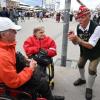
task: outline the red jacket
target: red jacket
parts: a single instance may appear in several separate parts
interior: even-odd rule
[[[37,54],[39,52],[40,48],[45,49],[46,50],[49,57],[53,57],[57,54],[56,49],[56,45],[54,41],[54,40],[47,36],[46,36],[42,39],[38,40],[40,39],[38,39],[33,35],[31,36],[25,41],[23,46],[25,51],[28,56],[31,56],[33,54]]]
[[[15,43],[10,43],[12,44],[5,43],[0,41],[0,83],[4,83],[6,85],[11,88],[17,88],[19,87],[28,81],[31,77],[33,73],[31,69],[32,68],[26,67],[19,73],[16,72],[16,63],[15,48]]]

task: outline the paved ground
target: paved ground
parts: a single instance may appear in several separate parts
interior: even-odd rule
[[[55,87],[53,91],[54,94],[60,95],[64,95],[66,98],[65,100],[85,100],[84,96],[85,94],[85,89],[86,85],[81,86],[79,87],[75,87],[73,86],[73,82],[77,79],[79,75],[77,67],[77,62],[79,54],[79,48],[78,46],[74,46],[70,41],[68,41],[67,54],[67,59],[68,59],[73,62],[67,62],[67,63],[66,67],[64,67],[60,66],[60,61],[62,50],[62,37],[63,27],[63,23],[56,23],[54,19],[50,19],[46,20],[42,23],[41,23],[35,19],[30,19],[32,20],[27,20],[24,22],[20,22],[19,20],[19,23],[23,28],[19,33],[17,36],[18,45],[17,46],[17,50],[18,50],[24,53],[22,46],[23,42],[28,36],[32,34],[32,31],[34,27],[41,25],[45,27],[46,29],[46,33],[51,36],[55,40],[57,45],[57,49],[58,55],[54,58],[55,62],[55,77],[54,79],[55,83]],[[94,85],[93,100],[100,100],[100,65],[99,63],[98,70],[98,76]],[[76,25],[75,21],[71,22],[70,23],[70,29],[74,30],[74,29]],[[86,68],[87,69],[87,67],[88,63],[87,61]],[[87,76],[87,71],[86,69],[86,78]]]
[[[63,95],[67,98],[64,100],[85,100],[85,91],[86,85],[81,86],[77,87],[73,86],[73,82],[77,79],[79,75],[77,67],[75,70],[75,68],[71,68],[68,66],[64,68],[65,67],[58,66],[60,67],[56,66],[55,67],[55,79],[54,77],[55,82],[55,86],[54,91],[53,89],[54,94],[61,95]],[[98,77],[96,78],[96,82],[95,82],[93,90],[94,90],[93,93],[93,99],[91,100],[100,100],[100,68],[99,68],[98,73]],[[87,75],[87,69],[86,71],[86,77]],[[98,66],[99,67],[100,67],[100,65]]]

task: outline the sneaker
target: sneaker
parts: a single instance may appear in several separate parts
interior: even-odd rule
[[[86,83],[86,80],[83,80],[80,78],[73,83],[75,85],[73,86],[78,86],[82,85]]]
[[[64,100],[66,98],[63,96],[54,96],[54,100]]]
[[[88,88],[86,88],[86,95],[85,93],[86,100],[92,100],[92,89]]]

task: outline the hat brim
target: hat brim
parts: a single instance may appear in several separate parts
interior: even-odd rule
[[[17,31],[21,30],[21,26],[17,25],[11,25],[13,26],[9,29],[13,29]]]
[[[89,15],[91,13],[89,11],[87,12],[77,14],[77,19],[86,15]]]

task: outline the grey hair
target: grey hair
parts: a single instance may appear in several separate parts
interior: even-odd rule
[[[39,27],[34,28],[33,32],[34,34],[41,30],[44,30],[44,27],[43,26],[39,26]]]

